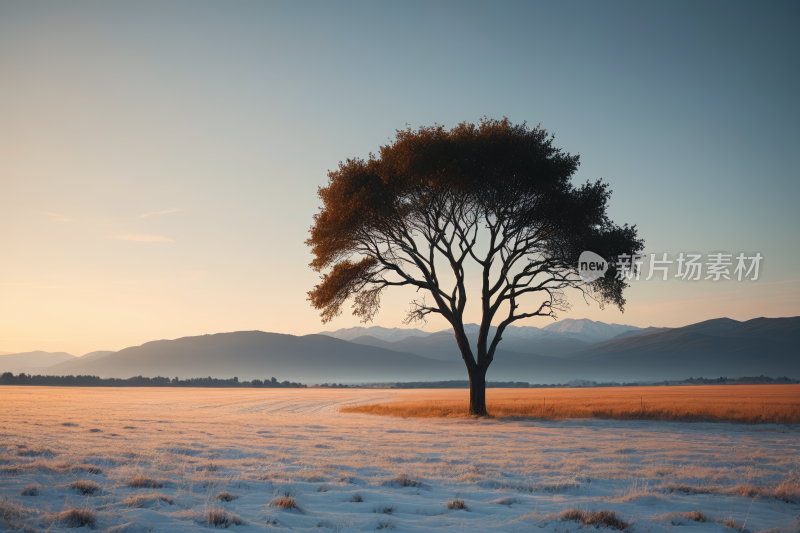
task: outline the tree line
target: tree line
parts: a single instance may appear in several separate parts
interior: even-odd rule
[[[762,376],[756,376],[733,378],[724,377],[714,378],[689,378],[683,381],[683,383],[692,384],[778,384],[799,384],[800,380],[796,380],[785,376],[776,378]]]
[[[15,376],[12,372],[7,372],[0,375],[0,385],[7,385],[76,386],[137,387],[223,387],[278,388],[296,388],[307,387],[303,384],[287,381],[280,382],[274,377],[263,380],[239,381],[237,377],[226,379],[221,379],[209,377],[201,378],[190,378],[181,380],[177,377],[171,378],[158,376],[153,378],[137,376],[125,379],[117,378],[101,378],[97,376],[85,375],[72,376],[30,375],[23,373]]]
[[[398,382],[392,385],[395,388],[411,389],[420,388],[442,388],[446,389],[453,388],[470,388],[470,382],[466,380],[451,380],[449,381],[409,382]],[[486,388],[528,388],[532,385],[526,382],[496,382],[486,381]]]

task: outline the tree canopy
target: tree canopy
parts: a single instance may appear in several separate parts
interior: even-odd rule
[[[440,125],[397,131],[396,139],[365,159],[348,159],[328,174],[329,184],[318,191],[323,205],[314,219],[307,242],[314,256],[310,266],[321,274],[321,282],[309,292],[309,299],[326,323],[340,314],[345,303],[352,298],[353,313],[366,323],[379,312],[382,291],[395,286],[412,286],[424,295],[413,301],[405,322],[424,320],[430,314],[440,314],[452,325],[472,382],[484,388],[486,371],[507,326],[517,320],[537,316],[551,316],[570,307],[563,289],[574,288],[603,305],[611,304],[624,309],[625,277],[616,275],[618,255],[639,253],[643,246],[634,226],[616,226],[605,213],[611,192],[602,181],[574,186],[571,180],[581,159],[554,146],[554,137],[541,128],[484,118],[479,124],[462,123],[449,130]],[[475,355],[467,341],[462,320],[467,302],[465,267],[471,260],[482,273],[481,321]],[[578,276],[578,256],[587,249],[601,256],[611,265],[606,276],[587,284]],[[489,339],[489,326],[498,325],[494,337]],[[486,414],[484,406],[476,405],[476,414]]]

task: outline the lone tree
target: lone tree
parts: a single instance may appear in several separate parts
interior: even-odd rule
[[[318,191],[323,204],[315,218],[307,242],[315,256],[310,266],[321,274],[321,281],[307,295],[326,323],[340,314],[347,299],[353,298],[353,314],[367,323],[379,312],[382,291],[390,287],[411,286],[423,295],[412,302],[404,323],[424,321],[429,314],[439,314],[451,324],[470,378],[470,414],[486,415],[486,373],[508,324],[534,316],[551,316],[570,307],[563,290],[573,287],[602,306],[609,303],[623,309],[625,276],[616,276],[618,255],[638,253],[644,247],[634,227],[616,225],[605,215],[611,191],[600,181],[575,187],[569,182],[579,165],[579,158],[552,146],[554,137],[541,128],[484,118],[478,125],[463,123],[450,130],[438,126],[399,130],[394,141],[366,159],[348,159],[328,174],[330,183]],[[481,322],[474,352],[464,329],[464,314],[468,298],[464,279],[471,262],[471,272],[481,272],[480,302]],[[600,255],[611,265],[605,276],[585,283],[578,274],[579,255],[586,250]],[[490,324],[498,325],[491,339]]]

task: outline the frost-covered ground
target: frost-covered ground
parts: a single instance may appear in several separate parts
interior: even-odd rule
[[[800,505],[771,498],[775,495],[797,494],[800,453],[800,430],[791,427],[584,420],[567,422],[470,420],[401,419],[338,413],[340,405],[424,396],[426,391],[278,389],[134,389],[2,387],[0,393],[0,510],[11,527],[58,531],[69,525],[68,518],[94,517],[93,529],[115,531],[207,531],[210,515],[231,528],[251,530],[352,531],[391,529],[398,531],[591,531],[596,527],[566,519],[565,510],[612,511],[635,531],[725,531],[725,524],[750,531],[798,531]],[[293,498],[299,510],[274,507],[280,498]],[[462,500],[469,510],[447,508],[452,500]],[[707,522],[693,521],[691,511],[700,511]]]

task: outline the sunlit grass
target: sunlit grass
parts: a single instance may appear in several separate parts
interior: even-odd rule
[[[572,389],[487,389],[487,410],[492,418],[525,418],[548,419],[592,418],[627,420],[652,420],[704,422],[769,423],[800,424],[800,385],[738,385],[732,386],[635,387]],[[421,392],[422,399],[407,400],[341,407],[341,412],[414,418],[468,417],[468,392],[464,390],[462,398],[454,397],[452,390],[443,395],[438,391]]]

